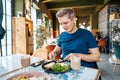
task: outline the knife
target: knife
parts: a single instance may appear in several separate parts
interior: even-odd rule
[[[35,67],[39,66],[44,63],[45,60],[41,60],[43,61],[36,62],[30,65],[30,66]]]

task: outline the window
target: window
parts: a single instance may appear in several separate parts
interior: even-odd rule
[[[2,56],[11,55],[12,53],[12,45],[11,47],[12,43],[12,38],[11,29],[12,31],[11,26],[11,16],[12,18],[11,9],[11,0],[2,0],[3,4],[3,18],[2,25],[3,27],[6,31],[6,33],[3,39],[2,40]]]
[[[36,21],[37,23],[36,18],[36,9],[33,7],[31,7],[31,13],[32,11],[31,16],[31,18],[33,22],[33,30],[34,42],[34,50],[35,50],[37,45],[36,44],[36,35],[35,37],[36,33]]]

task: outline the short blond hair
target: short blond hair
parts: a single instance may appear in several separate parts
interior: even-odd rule
[[[75,14],[72,8],[63,8],[59,10],[56,14],[56,16],[57,18],[62,17],[65,15],[68,15],[68,19],[69,17],[70,19],[76,16],[75,15]]]

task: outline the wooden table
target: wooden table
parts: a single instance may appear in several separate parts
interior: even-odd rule
[[[100,70],[99,69],[93,69],[93,68],[84,67],[83,66],[79,70],[78,72],[79,79],[74,79],[74,75],[73,74],[74,74],[73,70],[71,70],[65,73],[62,73],[62,74],[53,74],[53,73],[47,73],[51,77],[51,80],[98,80],[100,74]],[[9,70],[7,72],[9,72],[9,73],[0,76],[0,80],[7,80],[10,77],[14,75],[20,73],[21,70],[20,69],[17,69],[18,70],[14,69],[11,67],[12,69],[9,69],[12,70],[13,69],[14,71],[13,72],[12,71],[10,73]],[[44,72],[44,70],[42,68],[41,65],[36,67],[32,67],[32,66],[30,66],[28,67],[29,71],[38,71],[38,72]],[[16,58],[8,62],[15,63],[16,61],[13,60],[20,60],[14,56],[19,56],[19,55],[13,55],[12,58],[14,57]],[[5,67],[4,65],[5,70],[9,68],[6,68],[7,66]],[[18,63],[20,67],[20,64],[18,62],[16,64]],[[11,66],[14,66],[11,64]],[[4,70],[3,68],[2,70]],[[36,58],[37,59],[37,58]],[[9,64],[10,65],[10,64]],[[18,68],[19,68],[19,67]],[[1,69],[0,69],[1,70]],[[16,70],[16,71],[15,70]],[[46,72],[45,73],[46,73]]]
[[[0,57],[0,76],[6,74],[10,73],[19,69],[23,68],[21,64],[21,56],[27,56],[23,54],[16,54],[8,56]],[[45,59],[38,58],[31,56],[30,57],[31,64],[35,63],[36,62],[42,61]]]

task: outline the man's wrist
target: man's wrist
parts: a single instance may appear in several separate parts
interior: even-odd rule
[[[57,55],[57,52],[55,51],[51,51],[56,55]]]
[[[82,58],[82,54],[78,54],[78,56],[81,60]]]

